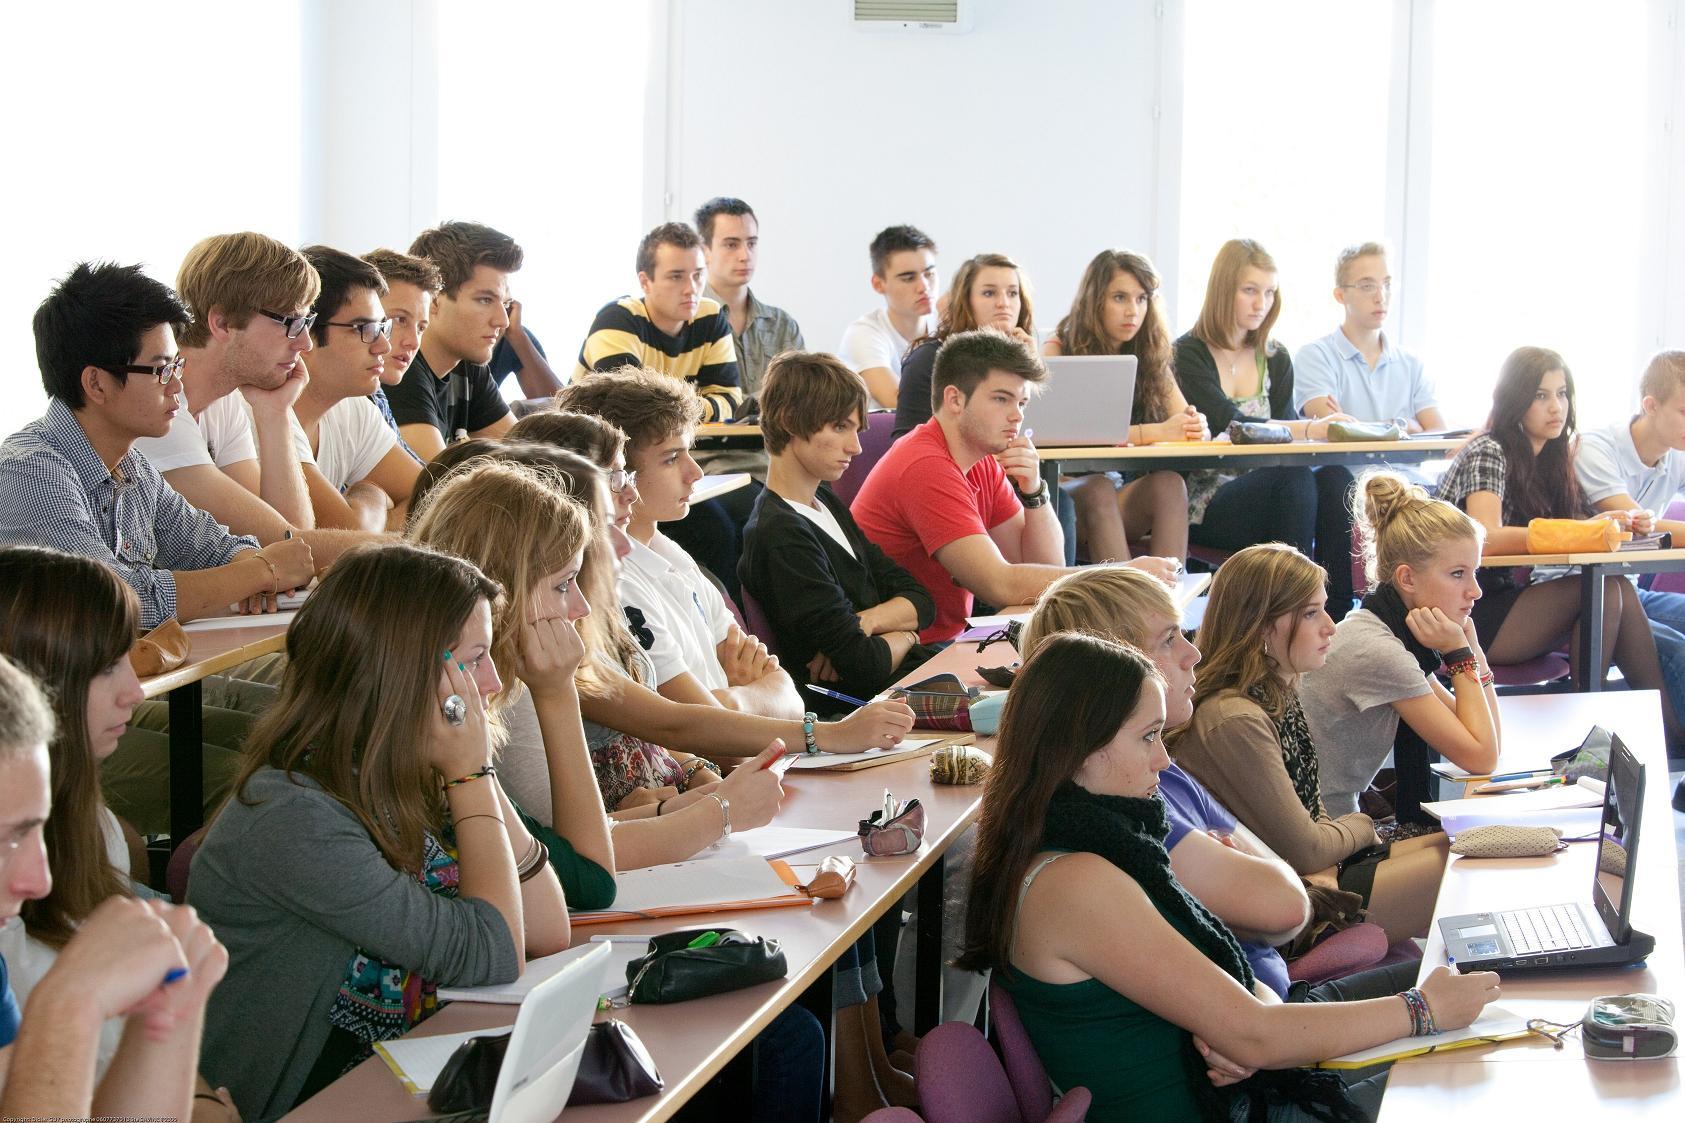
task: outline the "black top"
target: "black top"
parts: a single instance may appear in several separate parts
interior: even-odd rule
[[[487,366],[459,362],[445,380],[437,377],[423,355],[418,351],[399,385],[386,388],[386,395],[394,417],[399,425],[428,424],[438,430],[445,441],[449,442],[458,428],[473,434],[497,422],[510,412]],[[466,405],[459,401],[453,413],[450,388],[453,381],[465,381],[469,396]]]
[[[510,374],[516,374],[523,369],[521,361],[509,339],[508,332],[500,335],[487,368],[492,379],[500,385]],[[539,355],[547,359],[547,352],[534,333],[522,326],[522,330],[533,347]]]
[[[898,668],[891,665],[888,640],[862,632],[856,614],[898,596],[908,599],[917,609],[919,630],[934,620],[935,602],[919,582],[864,536],[845,506],[827,487],[820,487],[816,498],[835,518],[854,549],[853,557],[815,523],[770,489],[761,491],[744,529],[739,574],[744,589],[757,600],[771,624],[779,650],[781,665],[801,687],[807,682],[807,664],[822,651],[842,678],[837,682],[819,684],[859,698],[869,698],[934,654],[934,648],[917,644]],[[803,700],[818,713],[834,713],[847,707],[804,691]]]
[[[934,362],[940,347],[940,341],[931,339],[915,346],[904,359],[901,371],[893,436],[897,438],[917,427],[933,415],[932,386]]]
[[[1291,356],[1285,347],[1272,343],[1267,359],[1266,379],[1270,410],[1269,417],[1244,416],[1223,390],[1214,359],[1206,344],[1190,332],[1175,341],[1175,373],[1184,397],[1208,419],[1211,433],[1217,436],[1235,419],[1255,421],[1288,420],[1297,416],[1293,406],[1293,370]]]

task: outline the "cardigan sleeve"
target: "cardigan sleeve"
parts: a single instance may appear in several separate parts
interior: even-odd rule
[[[1177,339],[1175,346],[1175,374],[1185,399],[1207,417],[1212,435],[1220,434],[1235,419],[1244,417],[1223,390],[1214,360],[1206,344],[1190,332]]]
[[[1295,374],[1291,354],[1285,346],[1277,344],[1267,358],[1267,365],[1269,384],[1269,397],[1272,419],[1291,420],[1299,415],[1294,403],[1294,393]]]

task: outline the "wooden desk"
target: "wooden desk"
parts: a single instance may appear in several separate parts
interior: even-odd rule
[[[704,475],[693,490],[690,497],[691,503],[701,503],[747,486],[751,479],[750,473],[729,473],[717,475]]]
[[[1642,969],[1513,974],[1504,980],[1501,1003],[1518,1014],[1577,1023],[1591,997],[1647,990],[1678,998],[1685,981],[1676,850],[1658,692],[1506,697],[1501,700],[1506,765],[1542,767],[1552,753],[1577,743],[1594,722],[1616,731],[1647,766],[1643,836],[1636,861],[1635,925],[1657,938],[1656,949]],[[1560,1052],[1542,1039],[1466,1049],[1400,1062],[1392,1070],[1379,1119],[1396,1123],[1432,1118],[1561,1118],[1564,1114],[1593,1108],[1603,1118],[1679,1118],[1685,1107],[1679,1057],[1643,1062],[1586,1061],[1576,1033]],[[1437,919],[1466,912],[1588,898],[1596,845],[1578,842],[1554,857],[1496,861],[1452,858],[1442,883],[1422,968],[1424,974],[1447,961]]]
[[[1444,439],[1410,439],[1384,442],[1325,442],[1297,441],[1287,444],[1259,445],[1235,445],[1225,440],[1206,442],[1178,442],[1136,446],[1038,447],[1043,478],[1056,488],[1063,473],[1120,470],[1146,471],[1161,470],[1183,471],[1220,468],[1236,472],[1252,468],[1291,466],[1413,464],[1450,455],[1464,442]]]
[[[143,679],[141,685],[146,698],[168,695],[170,772],[170,822],[172,850],[203,824],[202,729],[202,680],[257,657],[282,651],[285,641],[285,626],[254,617],[250,626],[188,632],[190,643],[188,661],[175,670]]]
[[[702,423],[695,428],[696,445],[707,448],[762,448],[764,444],[760,427],[757,422],[743,422],[721,423]]]
[[[1649,573],[1685,570],[1685,549],[1676,548],[1667,550],[1587,553],[1494,555],[1482,557],[1481,565],[1487,567],[1579,566],[1581,571],[1581,607],[1578,625],[1583,656],[1575,676],[1575,689],[1582,692],[1599,692],[1605,690],[1604,677],[1600,672],[1605,658],[1602,622],[1604,614],[1604,578],[1612,575],[1627,576]]]

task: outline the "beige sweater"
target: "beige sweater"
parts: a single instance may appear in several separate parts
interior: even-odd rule
[[[1377,840],[1371,817],[1356,811],[1335,819],[1322,812],[1314,818],[1306,813],[1286,769],[1273,723],[1258,704],[1237,691],[1225,690],[1201,702],[1190,723],[1173,746],[1175,762],[1202,783],[1210,793],[1301,875],[1324,870]]]

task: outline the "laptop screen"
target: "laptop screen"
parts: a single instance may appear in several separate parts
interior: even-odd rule
[[[1633,891],[1632,864],[1636,859],[1644,786],[1644,768],[1616,735],[1611,742],[1607,787],[1605,795],[1593,889],[1594,904],[1615,940],[1624,944],[1630,932]]]

